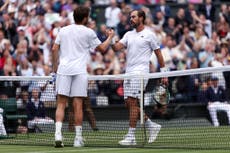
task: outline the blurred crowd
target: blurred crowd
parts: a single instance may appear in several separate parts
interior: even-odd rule
[[[152,30],[156,35],[160,43],[166,65],[171,71],[189,69],[229,65],[230,61],[229,49],[230,41],[230,32],[229,28],[230,18],[230,6],[225,3],[217,3],[221,5],[214,5],[213,0],[178,0],[177,3],[184,3],[187,7],[178,7],[174,16],[167,0],[93,0],[17,0],[0,0],[0,75],[5,76],[48,76],[51,72],[51,47],[60,28],[73,23],[73,11],[80,3],[91,8],[91,17],[87,26],[93,29],[97,34],[101,42],[106,39],[106,31],[109,27],[115,29],[117,40],[121,39],[124,34],[131,29],[129,22],[129,12],[134,9],[143,9],[146,13],[146,27]],[[124,73],[126,62],[126,50],[115,52],[109,47],[107,51],[104,55],[94,50],[90,51],[88,69],[88,73],[94,75],[111,75]],[[105,21],[101,23],[97,23],[97,18],[102,18],[97,13],[96,5],[105,5],[104,16]],[[151,64],[151,72],[157,72],[159,68],[154,52],[150,58]],[[116,89],[118,96],[122,94],[120,90]],[[154,4],[154,6],[148,7],[149,4]],[[118,88],[122,83],[118,82]]]
[[[128,16],[131,9],[143,9],[146,13],[146,27],[155,32],[158,39],[161,44],[162,51],[167,66],[172,70],[179,70],[203,67],[228,65],[230,59],[228,55],[230,35],[229,31],[230,13],[230,6],[224,3],[220,4],[218,8],[212,4],[212,0],[207,0],[203,3],[198,5],[195,3],[188,3],[186,8],[178,8],[175,16],[173,16],[170,7],[165,0],[161,0],[151,9],[145,5],[139,0],[133,0],[130,2],[110,0],[108,6],[106,6],[104,13],[105,23],[96,23],[96,13],[95,8],[91,5],[97,5],[97,1],[93,2],[88,0],[77,1],[71,0],[7,0],[0,2],[1,7],[0,22],[0,74],[6,76],[10,75],[31,76],[42,76],[46,75],[46,66],[51,66],[51,54],[50,49],[55,38],[60,28],[73,23],[73,10],[81,3],[92,8],[91,13],[91,19],[88,24],[97,34],[101,41],[106,40],[106,32],[107,28],[112,28],[116,30],[116,36],[119,40],[127,31],[131,30]],[[89,73],[93,74],[97,73],[96,69],[100,68],[104,70],[101,74],[117,74],[124,73],[126,59],[126,51],[122,51],[116,53],[109,47],[107,53],[104,55],[96,51],[91,51],[88,69]],[[150,60],[153,64],[152,71],[157,71],[158,65],[153,54]],[[197,66],[191,64],[197,61]]]

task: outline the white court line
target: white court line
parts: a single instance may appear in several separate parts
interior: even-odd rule
[[[119,150],[128,149],[130,148],[105,148],[95,149],[97,148],[91,149],[86,149],[88,148],[82,149],[77,148],[70,150],[63,150],[66,148],[60,148],[60,150],[58,150],[54,148],[56,150],[44,151],[39,151],[25,152],[23,153],[52,153],[67,152],[83,152],[96,151],[94,152],[99,151],[109,150],[107,151],[111,150],[111,151],[115,150]],[[16,152],[11,152],[14,153]],[[9,151],[8,153],[10,153]]]

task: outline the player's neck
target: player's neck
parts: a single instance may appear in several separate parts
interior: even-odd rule
[[[74,23],[77,25],[83,25],[84,27],[84,24],[82,23]]]
[[[145,26],[142,24],[140,25],[136,28],[136,32],[140,32],[140,31],[144,30]]]

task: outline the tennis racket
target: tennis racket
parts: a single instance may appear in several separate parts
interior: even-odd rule
[[[152,97],[154,102],[161,105],[167,105],[169,102],[170,98],[170,94],[168,88],[168,86],[164,84],[160,83],[154,87],[153,91],[153,95]]]

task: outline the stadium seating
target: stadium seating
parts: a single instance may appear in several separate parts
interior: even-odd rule
[[[17,135],[17,129],[19,124],[19,120],[27,120],[27,115],[22,115],[18,113],[17,105],[16,100],[15,98],[10,98],[8,99],[0,99],[0,108],[3,108],[4,110],[4,114],[3,114],[5,121],[7,132],[15,132]]]

